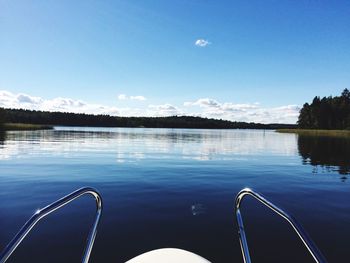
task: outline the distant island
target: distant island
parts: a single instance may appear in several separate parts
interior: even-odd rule
[[[10,125],[16,123],[27,125],[40,125],[36,127],[48,128],[51,126],[81,126],[104,127],[133,127],[156,128],[190,128],[213,129],[273,129],[296,128],[296,125],[290,124],[268,124],[240,122],[189,116],[152,117],[124,117],[105,115],[100,115],[82,114],[59,112],[36,111],[20,109],[2,109],[0,111],[0,126],[6,129],[6,125]],[[21,125],[17,125],[19,128]]]

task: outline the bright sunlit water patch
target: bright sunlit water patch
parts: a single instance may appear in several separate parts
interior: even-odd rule
[[[304,226],[330,262],[337,262],[349,257],[347,242],[350,231],[350,191],[348,180],[350,157],[349,140],[299,137],[294,134],[279,134],[273,131],[239,130],[151,129],[58,127],[54,130],[44,131],[10,132],[0,137],[0,187],[0,250],[4,247],[29,217],[38,209],[83,186],[93,186],[101,192],[105,206],[92,257],[92,262],[122,262],[145,251],[162,247],[179,247],[199,254],[214,262],[242,262],[233,214],[234,195],[243,187],[252,187],[291,212]],[[51,215],[39,225],[13,256],[13,262],[23,262],[29,257],[36,262],[77,262],[82,254],[85,238],[94,214],[94,202],[88,198],[84,198]],[[306,262],[310,259],[297,238],[288,226],[255,202],[247,200],[243,208],[249,243],[256,262]]]

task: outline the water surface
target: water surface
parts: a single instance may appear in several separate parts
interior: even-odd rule
[[[314,137],[299,137],[294,134],[280,134],[273,131],[239,130],[138,129],[116,128],[74,128],[58,127],[51,131],[31,131],[9,132],[0,136],[0,248],[1,250],[35,210],[83,186],[93,186],[101,192],[104,202],[104,212],[92,256],[91,262],[123,262],[143,252],[160,247],[178,247],[198,253],[213,262],[242,262],[233,210],[235,194],[243,187],[251,187],[277,203],[296,217],[317,244],[330,262],[339,262],[349,258],[348,244],[350,233],[350,189],[348,179],[350,167],[350,143],[348,139]],[[89,227],[94,215],[94,201],[87,196],[51,215],[39,224],[11,258],[12,262],[53,262],[79,262]],[[254,262],[313,262],[288,225],[253,200],[247,200],[243,205],[243,214],[246,224],[248,240]]]

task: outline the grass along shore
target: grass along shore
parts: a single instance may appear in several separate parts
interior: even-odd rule
[[[53,129],[53,126],[47,125],[32,124],[18,123],[6,123],[4,124],[3,125],[3,130],[7,131],[26,130],[44,130]]]
[[[299,135],[308,136],[322,136],[341,137],[349,137],[350,139],[350,130],[329,130],[311,129],[277,129],[276,132],[285,133],[294,133]]]

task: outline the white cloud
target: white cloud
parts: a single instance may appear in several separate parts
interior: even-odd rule
[[[212,107],[218,107],[219,105],[219,103],[215,100],[207,98],[201,98],[194,102],[185,102],[184,105],[187,106],[197,106],[209,108]]]
[[[254,122],[265,123],[295,123],[298,117],[300,108],[298,105],[290,105],[272,108],[265,108],[261,107],[259,103],[253,103],[237,104],[230,102],[221,103],[213,99],[206,98],[202,98],[192,102],[185,102],[184,105],[186,107],[190,107],[199,106],[201,112],[197,112],[197,115],[204,117],[224,119],[234,121]]]
[[[211,44],[208,40],[202,39],[198,39],[195,41],[195,45],[199,47],[205,47]]]
[[[21,103],[28,103],[37,104],[42,102],[42,99],[38,97],[34,97],[24,94],[18,94],[17,96],[17,100]]]
[[[160,105],[149,105],[148,108],[149,108],[148,113],[149,116],[170,116],[179,115],[183,115],[183,113],[176,107],[170,104],[164,104]]]
[[[53,111],[93,114],[107,114],[115,116],[166,116],[183,115],[222,119],[234,121],[254,122],[265,123],[296,123],[299,114],[300,106],[296,105],[286,105],[278,107],[264,107],[258,103],[241,103],[225,102],[223,103],[211,98],[201,98],[192,102],[187,102],[183,103],[183,107],[178,107],[169,103],[156,105],[151,105],[140,107],[124,107],[124,108],[91,103],[70,98],[59,97],[51,99],[46,99],[21,93],[16,94],[4,90],[0,90],[0,107],[11,108],[19,108],[32,110]],[[131,100],[145,100],[144,96],[127,96],[122,94],[117,97],[124,98]]]
[[[143,96],[130,96],[131,101],[132,100],[144,101],[147,99]]]
[[[1,90],[0,93],[0,107],[11,108],[18,108],[32,110],[52,111],[69,112],[79,113],[96,114],[104,114],[117,115],[120,113],[118,108],[114,107],[106,106],[98,104],[90,104],[80,100],[76,100],[69,98],[65,98],[59,97],[51,99],[45,99],[25,94],[15,94],[7,91]]]
[[[118,94],[118,99],[121,100],[126,100],[127,98],[128,97],[124,94],[120,94],[119,96]]]
[[[138,95],[136,96],[128,96],[124,94],[120,94],[119,96],[118,94],[118,100],[132,100],[143,101],[148,100],[143,96]]]
[[[186,102],[185,101],[184,106],[198,106],[207,110],[212,110],[210,109],[225,111],[242,111],[250,109],[256,109],[258,104],[257,103],[251,104],[242,104],[224,103],[220,103],[217,101],[213,99],[205,98],[201,98],[196,101],[192,102]]]

